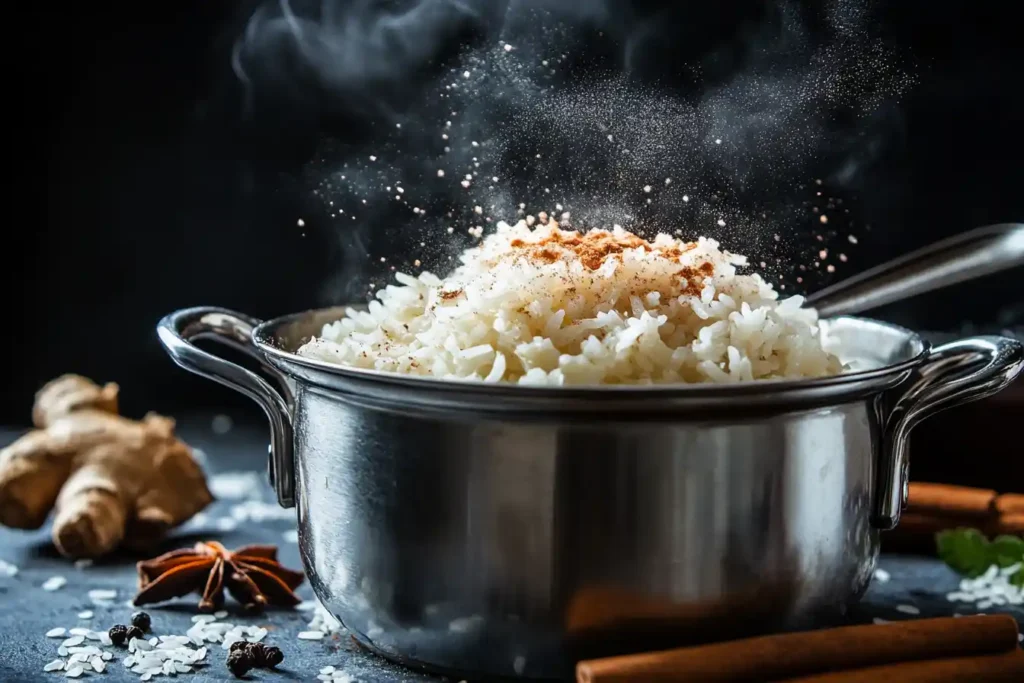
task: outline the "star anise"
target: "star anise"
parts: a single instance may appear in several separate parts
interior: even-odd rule
[[[197,543],[194,548],[177,550],[137,564],[139,579],[139,591],[134,600],[135,606],[161,602],[193,592],[201,594],[200,611],[213,611],[224,603],[224,587],[246,610],[259,611],[266,605],[293,606],[301,602],[294,592],[304,579],[303,573],[286,568],[277,561],[277,547],[270,545],[248,545],[229,552],[221,543],[211,541]]]

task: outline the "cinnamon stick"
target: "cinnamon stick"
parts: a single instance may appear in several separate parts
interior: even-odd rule
[[[1024,651],[1018,649],[1003,653],[973,657],[961,657],[908,662],[787,679],[782,683],[860,683],[864,681],[879,680],[903,683],[1018,683],[1024,680]]]
[[[1001,534],[1024,534],[1024,513],[1004,515],[1000,516],[996,528],[996,533]]]
[[[732,682],[778,680],[815,674],[937,658],[969,657],[1011,651],[1017,648],[1018,625],[1010,615],[981,615],[959,618],[941,618],[895,622],[889,624],[852,626],[816,631],[766,636],[702,646],[579,662],[576,672],[577,683],[613,683]]]
[[[1010,493],[998,495],[994,506],[997,512],[1002,516],[1024,514],[1024,494]]]
[[[975,528],[990,537],[1006,534],[1024,534],[1024,494],[1014,493],[997,494],[991,490],[932,483],[910,483],[908,503],[897,527],[883,536],[883,549],[888,551],[934,553],[934,535],[941,531],[959,528]]]
[[[907,512],[924,513],[948,516],[985,518],[990,515],[997,495],[996,491],[943,484],[910,482],[909,487]]]
[[[978,528],[980,523],[987,521],[985,520],[972,519],[968,517],[930,515],[918,512],[907,511],[901,515],[899,523],[894,531],[904,532],[910,534],[931,536],[939,531],[966,527]]]

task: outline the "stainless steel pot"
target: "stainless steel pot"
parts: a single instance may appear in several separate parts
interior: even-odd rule
[[[263,323],[224,309],[203,307],[179,311],[160,321],[159,337],[177,364],[243,392],[261,404],[271,423],[270,473],[281,505],[297,507],[301,555],[317,598],[367,647],[400,662],[465,678],[571,679],[575,661],[585,657],[820,623],[842,613],[866,589],[878,552],[878,534],[896,525],[906,495],[908,434],[915,424],[942,409],[996,393],[1024,367],[1024,346],[1002,336],[964,339],[934,349],[911,331],[866,319],[843,317],[826,320],[843,361],[856,361],[862,369],[828,379],[699,386],[535,388],[393,376],[334,366],[294,355],[296,349],[342,309],[316,310]],[[191,344],[203,337],[228,343],[256,357],[279,386]]]

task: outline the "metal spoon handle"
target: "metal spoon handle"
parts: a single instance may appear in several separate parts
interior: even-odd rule
[[[807,305],[817,309],[821,317],[833,317],[843,315],[854,315],[898,301],[1018,266],[1024,265],[1024,223],[1006,223],[976,229],[936,243],[864,272],[807,296]]]

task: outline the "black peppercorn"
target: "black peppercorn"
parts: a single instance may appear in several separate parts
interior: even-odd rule
[[[226,665],[230,672],[237,678],[241,678],[253,668],[252,657],[248,654],[248,650],[243,648],[229,653],[226,661]]]
[[[253,643],[248,643],[246,649],[255,667],[263,668],[267,666],[266,659],[266,647],[261,643],[255,642]]]
[[[246,640],[240,640],[232,643],[229,649],[229,653],[231,653],[242,650],[246,650],[249,644]]]
[[[273,668],[283,662],[284,656],[282,651],[277,647],[271,646],[264,648],[264,666]]]
[[[125,639],[128,643],[133,639],[140,639],[140,640],[144,638],[144,634],[141,629],[134,625],[127,628],[125,635]]]
[[[108,632],[108,635],[113,645],[120,647],[126,643],[128,627],[122,624],[117,624],[110,628]]]
[[[149,632],[151,625],[151,617],[145,612],[140,611],[131,615],[131,624],[139,629],[143,632]]]

